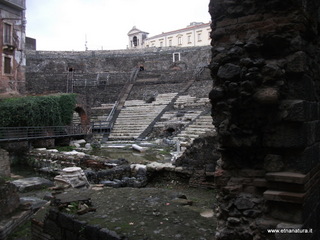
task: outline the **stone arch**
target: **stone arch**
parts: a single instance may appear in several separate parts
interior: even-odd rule
[[[84,126],[89,124],[89,119],[87,114],[83,107],[79,106],[75,106],[77,107],[73,110],[77,113],[78,113],[78,115],[80,118],[80,123],[83,127]]]

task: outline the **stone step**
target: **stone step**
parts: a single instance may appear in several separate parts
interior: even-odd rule
[[[115,134],[111,133],[109,136],[109,138],[117,138],[124,137],[128,138],[130,137],[132,138],[140,136],[136,133],[128,134],[129,133]]]
[[[120,129],[112,131],[112,133],[113,135],[131,133],[129,134],[134,133],[135,135],[141,133],[145,128],[141,129],[124,129],[122,130]]]
[[[159,112],[160,112],[162,111],[159,111],[155,112],[151,112],[145,113],[147,112],[139,114],[135,113],[129,114],[131,113],[122,113],[121,116],[118,117],[122,118],[126,118],[131,117],[131,118],[135,117],[137,118],[146,117],[159,114]]]
[[[124,123],[129,121],[134,122],[132,121],[137,120],[145,122],[149,121],[149,120],[154,118],[154,116],[132,116],[134,117],[127,116],[123,116],[117,119],[119,120],[117,122],[121,123],[120,122]]]
[[[208,125],[192,124],[186,128],[191,129],[195,129],[195,130],[199,129],[210,130],[214,129],[214,126],[212,125]]]
[[[178,134],[177,137],[181,137],[182,139],[182,137],[187,138],[196,138],[200,136],[196,134],[190,134],[180,133],[182,134]]]
[[[201,130],[197,131],[185,130],[180,133],[181,134],[194,135],[198,135],[198,136],[202,134],[204,134],[209,131],[202,130],[200,131]]]
[[[114,136],[110,135],[108,139],[111,140],[133,140],[137,138],[139,137],[137,136],[133,136],[135,137],[129,136]]]
[[[267,200],[274,201],[287,202],[294,203],[298,203],[302,204],[304,201],[305,195],[307,194],[303,193],[299,193],[280,191],[268,190],[263,193],[265,199]]]
[[[283,182],[289,183],[304,184],[309,180],[309,176],[304,174],[291,172],[271,172],[273,173],[268,173],[266,174],[266,178],[268,181]]]

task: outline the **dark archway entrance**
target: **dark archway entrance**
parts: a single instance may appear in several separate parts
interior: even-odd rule
[[[77,106],[75,109],[75,111],[78,115],[79,121],[82,126],[85,126],[89,124],[89,120],[87,114],[84,109],[80,106]],[[75,119],[75,116],[74,117]]]

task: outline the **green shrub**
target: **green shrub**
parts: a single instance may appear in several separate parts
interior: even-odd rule
[[[67,125],[71,123],[73,113],[75,108],[76,100],[76,94],[60,94],[62,95],[38,96],[33,96],[17,98],[11,98],[0,101],[0,127],[8,127],[31,126],[60,126]]]

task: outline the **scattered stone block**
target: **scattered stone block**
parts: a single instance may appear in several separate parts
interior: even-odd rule
[[[19,192],[27,192],[35,190],[37,190],[53,186],[53,182],[47,179],[38,177],[31,177],[29,178],[25,178],[12,181],[13,184],[18,187]]]
[[[20,204],[25,207],[25,208],[30,209],[33,211],[42,207],[48,202],[46,201],[36,197],[21,197],[20,200]]]

